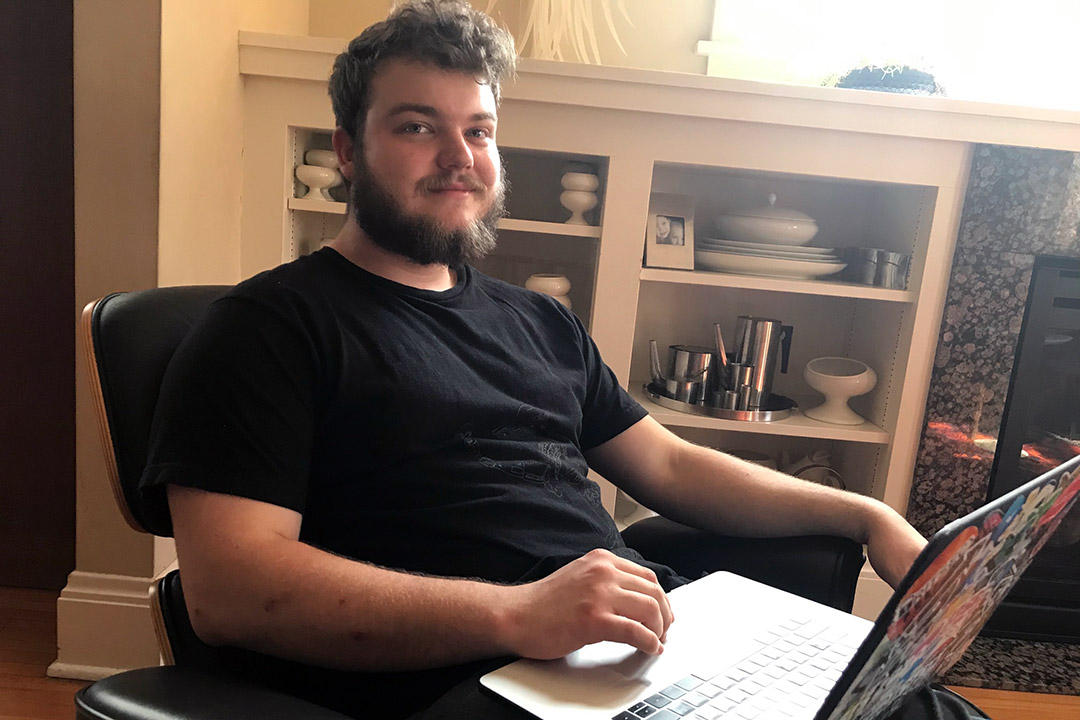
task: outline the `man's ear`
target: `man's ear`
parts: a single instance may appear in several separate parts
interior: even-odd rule
[[[337,127],[332,134],[332,143],[336,154],[339,165],[339,170],[345,179],[351,182],[353,178],[353,160],[354,144],[353,140],[342,127]]]

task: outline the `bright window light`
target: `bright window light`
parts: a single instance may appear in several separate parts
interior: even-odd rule
[[[716,0],[715,42],[720,48],[710,64],[710,74],[769,81],[819,85],[844,74],[847,70],[868,65],[887,66],[905,65],[932,72],[949,97],[1008,104],[1080,109],[1080,80],[1075,76],[1080,59],[1075,46],[1080,35],[1080,0],[910,0],[872,3],[865,0],[771,0],[762,3],[743,0]]]

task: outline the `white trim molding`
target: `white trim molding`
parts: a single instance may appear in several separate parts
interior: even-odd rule
[[[70,574],[57,602],[57,632],[58,658],[48,668],[47,674],[52,677],[96,680],[127,669],[159,665],[159,655],[150,613],[149,588],[153,578],[75,571]]]
[[[892,597],[893,593],[892,587],[878,576],[874,570],[867,564],[861,569],[857,585],[854,606],[852,612],[855,615],[872,621],[876,620],[881,611]]]

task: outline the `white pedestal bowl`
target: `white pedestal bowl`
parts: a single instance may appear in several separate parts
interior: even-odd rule
[[[302,184],[308,187],[308,191],[300,199],[313,199],[329,201],[334,200],[328,191],[331,187],[336,187],[343,182],[342,176],[338,170],[331,168],[308,165],[299,165],[295,170],[296,177]]]
[[[860,425],[866,420],[849,408],[848,403],[850,398],[865,394],[875,387],[877,380],[876,372],[863,362],[849,358],[837,357],[824,357],[811,360],[804,369],[804,379],[812,388],[825,396],[825,402],[817,407],[807,409],[803,412],[807,417],[827,423],[842,425]]]

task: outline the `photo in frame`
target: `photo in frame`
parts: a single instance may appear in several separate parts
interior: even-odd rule
[[[694,249],[693,220],[695,199],[690,196],[661,193],[653,193],[650,198],[645,246],[645,266],[650,267],[693,270],[694,265]]]

